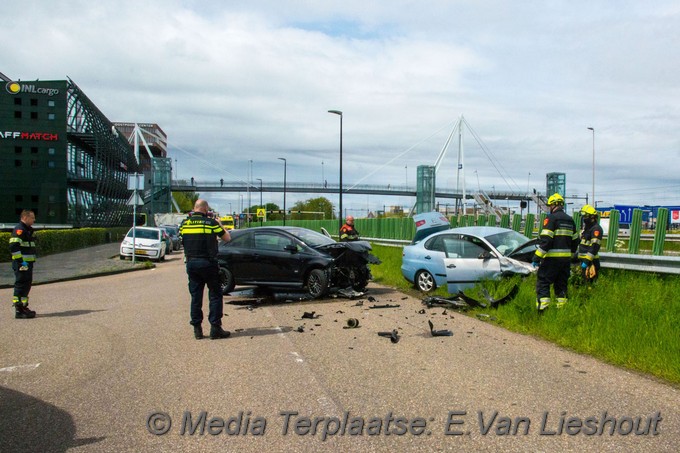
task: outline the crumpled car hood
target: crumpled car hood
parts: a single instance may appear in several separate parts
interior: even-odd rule
[[[356,264],[356,261],[360,261],[367,262],[371,264],[380,264],[381,262],[379,258],[369,252],[373,249],[368,241],[353,241],[351,242],[337,242],[316,247],[316,249],[327,253],[336,259],[339,265],[352,264]]]

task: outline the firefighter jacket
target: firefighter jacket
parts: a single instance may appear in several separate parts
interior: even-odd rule
[[[587,222],[581,235],[581,240],[578,249],[578,256],[579,260],[585,260],[591,263],[595,260],[599,259],[599,251],[603,234],[603,229],[596,221],[589,224]]]
[[[180,229],[180,234],[182,237],[185,255],[187,260],[194,258],[201,258],[216,261],[217,257],[218,249],[217,237],[222,237],[225,233],[225,231],[214,218],[208,218],[204,213],[194,213],[189,217],[181,222]]]
[[[18,261],[34,262],[36,259],[36,246],[33,234],[33,228],[21,222],[14,227],[9,240],[9,248],[12,259]]]
[[[540,259],[549,258],[562,258],[567,260],[571,260],[571,256],[577,249],[579,236],[573,219],[561,209],[559,208],[546,217],[539,235],[539,246],[535,252],[536,258]]]
[[[353,227],[355,226],[344,223],[340,229],[340,241],[355,241],[359,239],[359,235],[358,231]]]

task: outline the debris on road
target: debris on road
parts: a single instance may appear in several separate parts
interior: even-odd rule
[[[393,344],[399,342],[400,337],[396,329],[395,329],[390,332],[378,332],[378,335],[382,337],[388,337]]]
[[[313,311],[311,312],[304,312],[302,316],[300,317],[303,319],[317,319],[322,315],[316,315],[315,313],[317,312]]]
[[[446,330],[434,330],[434,326],[432,322],[433,321],[428,320],[428,323],[430,328],[431,334],[433,337],[442,336],[452,336],[453,332],[450,330],[444,329]]]
[[[393,308],[397,308],[401,306],[398,304],[394,305],[388,304],[384,304],[382,305],[377,305],[369,306],[369,309],[378,309]]]
[[[358,328],[359,326],[359,320],[356,318],[349,318],[346,323],[348,328]]]

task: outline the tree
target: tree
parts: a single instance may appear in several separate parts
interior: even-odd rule
[[[313,220],[314,219],[334,219],[332,203],[324,197],[319,197],[298,202],[290,209],[291,213],[291,219]],[[306,211],[306,214],[297,214],[297,211]]]
[[[173,197],[177,203],[181,212],[187,212],[192,210],[196,201],[199,197],[199,194],[195,192],[172,192]]]

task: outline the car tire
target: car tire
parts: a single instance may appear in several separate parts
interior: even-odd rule
[[[419,290],[423,292],[430,292],[436,289],[436,283],[433,276],[429,271],[425,270],[421,270],[416,274],[415,281],[415,287]]]
[[[326,292],[328,288],[328,278],[326,274],[323,270],[319,269],[314,269],[309,272],[305,284],[308,294],[313,298],[317,298],[323,296]]]
[[[224,295],[229,293],[233,291],[235,286],[235,283],[233,275],[231,271],[224,267],[220,267],[219,276],[220,274],[220,283],[223,296]]]

